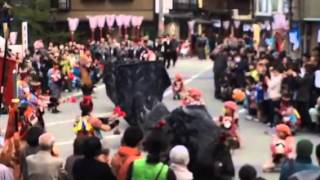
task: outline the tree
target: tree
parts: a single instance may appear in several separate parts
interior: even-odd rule
[[[58,41],[66,40],[68,36],[68,32],[54,32],[52,27],[55,26],[53,20],[54,16],[50,9],[50,0],[10,0],[11,5],[12,3],[14,16],[13,27],[14,30],[19,31],[21,26],[21,22],[27,21],[29,25],[29,34],[31,40],[42,39],[45,41],[49,41],[50,39],[54,39]]]

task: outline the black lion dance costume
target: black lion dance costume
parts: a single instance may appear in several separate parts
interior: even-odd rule
[[[131,126],[139,126],[147,135],[153,127],[161,126],[161,130],[168,136],[169,149],[176,145],[184,145],[190,150],[190,160],[189,167],[197,180],[220,179],[233,179],[235,172],[229,148],[225,140],[228,134],[214,123],[204,104],[188,104],[177,108],[171,112],[161,102],[165,91],[171,84],[169,76],[162,62],[127,62],[115,61],[106,63],[104,75],[104,81],[106,85],[107,94],[116,106],[119,106],[127,113],[126,120]]]

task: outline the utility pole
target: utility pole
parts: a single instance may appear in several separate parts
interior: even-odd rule
[[[163,34],[164,30],[164,0],[157,0],[159,1],[155,1],[159,3],[158,5],[159,9],[158,20],[158,36],[161,36]]]
[[[289,16],[288,14],[289,28],[288,37],[286,38],[290,39],[290,36],[289,35],[293,26],[293,22],[292,24],[293,20],[293,0],[288,0],[288,9],[289,13],[288,11]],[[289,48],[288,46],[289,54],[291,55],[293,51],[293,47],[292,47],[291,43],[288,43]]]
[[[288,9],[289,7],[289,29],[293,28],[292,27],[293,17],[293,0],[288,0],[289,5]]]

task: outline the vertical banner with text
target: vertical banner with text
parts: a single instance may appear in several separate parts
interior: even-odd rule
[[[23,22],[22,25],[22,45],[23,53],[22,55],[23,57],[27,54],[28,50],[28,24],[27,22]]]

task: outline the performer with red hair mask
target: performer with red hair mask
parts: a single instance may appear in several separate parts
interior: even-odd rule
[[[241,147],[240,135],[238,131],[238,117],[236,113],[237,108],[237,104],[233,101],[226,101],[224,104],[224,115],[220,116],[216,119],[215,120],[218,126],[227,131],[228,136],[227,138],[227,142],[228,142],[231,149],[237,149]]]
[[[186,95],[183,97],[182,102],[182,106],[195,105],[204,105],[205,103],[203,101],[202,97],[202,93],[199,89],[195,88],[192,88],[188,89]]]
[[[96,117],[92,114],[93,108],[93,104],[91,96],[85,96],[81,102],[80,101],[81,116],[77,118],[75,123],[74,124],[74,131],[77,136],[95,136],[99,138],[103,138],[101,131],[105,131],[106,132],[110,131],[119,125],[119,121],[118,119],[100,118]]]
[[[271,159],[264,164],[263,167],[263,171],[265,172],[276,171],[280,171],[280,169],[284,161],[288,159],[293,159],[295,156],[295,139],[292,135],[292,133],[290,127],[285,124],[279,124],[275,127],[276,132],[272,137],[272,141],[270,146],[271,152]]]
[[[184,86],[183,75],[181,73],[177,73],[175,76],[175,79],[172,84],[173,98],[175,100],[180,100],[182,96],[182,94],[184,90]]]

